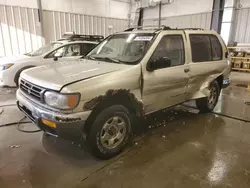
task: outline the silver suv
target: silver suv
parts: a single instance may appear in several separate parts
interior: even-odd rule
[[[22,71],[32,67],[44,65],[54,63],[60,61],[66,61],[75,60],[80,58],[85,55],[90,51],[102,40],[103,40],[103,36],[97,35],[90,35],[68,34],[64,34],[62,39],[55,42],[51,42],[51,43],[44,46],[35,51],[18,56],[14,56],[10,57],[0,58],[0,87],[7,86],[17,86],[20,75]]]
[[[130,136],[133,116],[141,116],[182,103],[195,98],[198,109],[204,112],[212,111],[216,104],[222,88],[230,84],[229,78],[230,68],[227,49],[221,37],[215,31],[206,31],[199,29],[171,29],[167,27],[154,30],[142,30],[130,29],[110,36],[104,40],[82,59],[70,63],[64,62],[30,69],[23,72],[19,81],[20,87],[17,92],[17,103],[20,110],[33,121],[47,134],[68,139],[85,139],[94,155],[101,158],[106,159],[118,154],[125,146]]]

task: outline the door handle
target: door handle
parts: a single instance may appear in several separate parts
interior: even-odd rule
[[[189,68],[185,68],[184,71],[186,73],[190,71],[190,69]]]

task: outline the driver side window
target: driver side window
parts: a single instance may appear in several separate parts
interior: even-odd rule
[[[80,56],[81,54],[81,48],[80,44],[69,44],[71,45],[67,45],[67,47],[65,51],[63,56],[66,57],[76,56]]]
[[[167,36],[163,36],[161,40],[158,44],[151,58],[153,61],[159,58],[160,57],[162,57],[170,59],[171,63],[170,67],[181,65],[183,65],[185,62],[185,56],[183,39],[182,35],[165,35]]]
[[[70,44],[65,46],[64,46],[50,53],[46,58],[54,58],[55,54],[58,54],[56,53],[60,54],[61,57],[68,57],[77,56],[84,55],[81,52],[81,44]]]
[[[56,50],[55,50],[48,55],[47,56],[46,58],[54,58],[54,57],[56,53],[61,54],[62,57],[64,53],[67,47],[68,46],[64,46],[60,48],[59,48]]]

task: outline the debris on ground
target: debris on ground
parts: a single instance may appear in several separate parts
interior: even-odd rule
[[[9,147],[13,148],[19,148],[21,146],[19,145],[13,145]]]

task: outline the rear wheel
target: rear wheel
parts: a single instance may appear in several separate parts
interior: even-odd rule
[[[217,80],[213,81],[210,85],[209,89],[210,93],[208,97],[204,98],[197,99],[196,101],[196,105],[198,109],[202,112],[211,112],[214,108],[216,105],[217,104],[220,93],[220,87],[217,81],[215,81]]]
[[[94,155],[99,158],[104,159],[108,159],[120,153],[124,149],[126,144],[128,141],[131,130],[131,120],[132,122],[131,116],[128,110],[124,106],[120,105],[114,105],[105,109],[98,114],[94,122],[91,127],[87,140],[88,140],[89,147]]]

